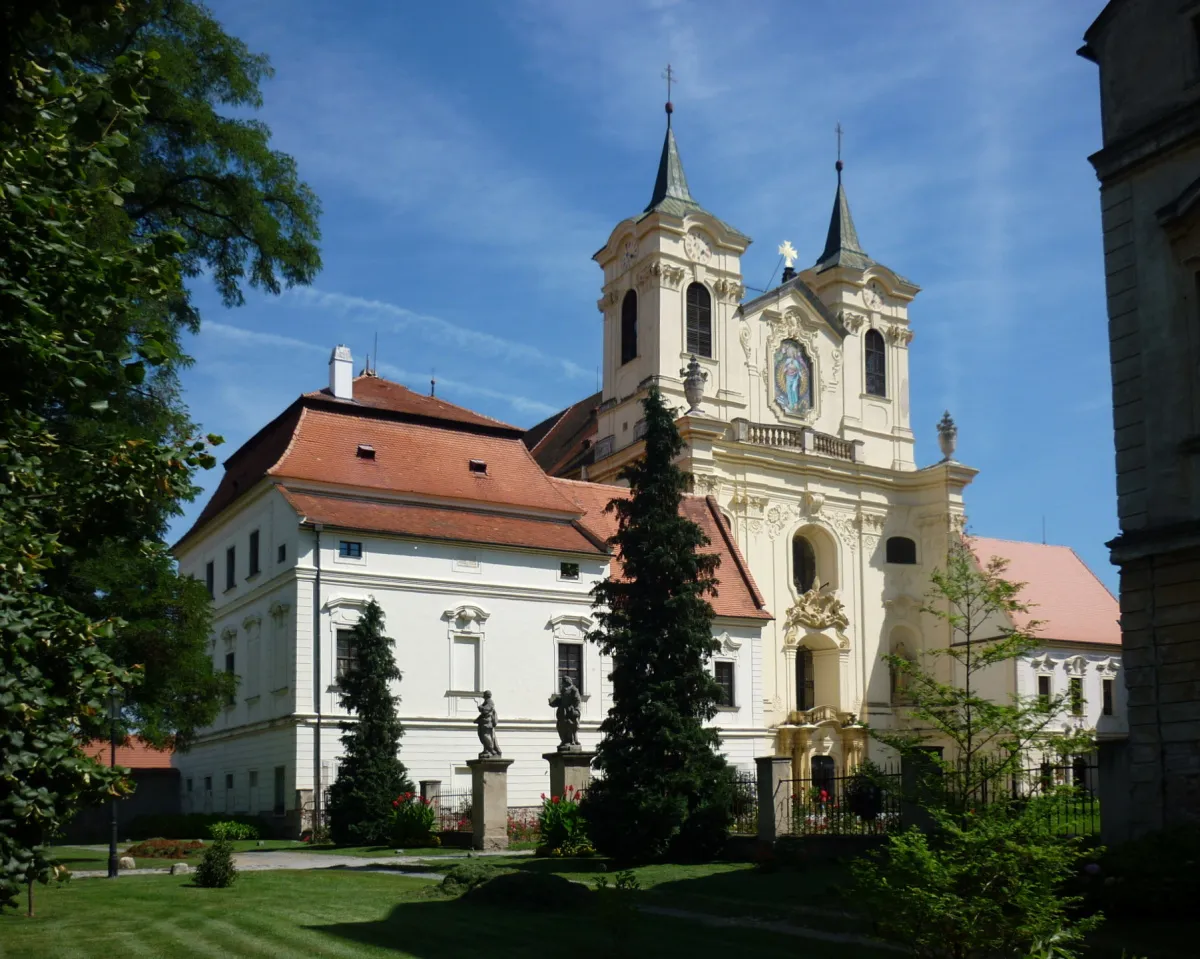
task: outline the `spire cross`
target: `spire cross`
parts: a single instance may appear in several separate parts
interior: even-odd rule
[[[839,120],[835,127],[835,131],[837,143],[837,160],[840,164],[841,160],[843,129]]]
[[[666,80],[667,92],[667,100],[670,104],[671,96],[671,88],[672,84],[675,80],[675,74],[669,62],[661,76]]]

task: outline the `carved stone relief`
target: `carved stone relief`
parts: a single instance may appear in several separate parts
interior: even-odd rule
[[[894,324],[887,327],[885,331],[886,337],[892,344],[907,347],[912,340],[914,335],[912,330],[905,326],[898,324]]]
[[[745,294],[745,286],[735,279],[723,277],[716,279],[713,283],[713,290],[720,298],[731,302],[739,302]]]
[[[636,286],[643,291],[656,286],[666,286],[672,289],[678,289],[686,274],[685,268],[660,260],[655,260],[638,271],[635,281]]]
[[[752,349],[752,336],[749,324],[744,321],[739,324],[739,342],[747,360],[750,360]]]
[[[848,310],[844,310],[839,314],[842,324],[851,335],[857,335],[867,322],[867,318],[861,314]]]

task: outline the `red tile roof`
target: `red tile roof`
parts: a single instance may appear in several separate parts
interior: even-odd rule
[[[235,452],[225,463],[225,473],[212,497],[177,547],[266,477],[301,480],[565,513],[575,513],[574,506],[559,493],[524,446],[522,430],[377,377],[363,376],[354,380],[354,400],[337,400],[325,390],[304,394]],[[469,460],[481,460],[487,464],[486,475],[469,471]],[[375,459],[357,457],[360,444],[375,447]]]
[[[585,553],[600,556],[607,555],[608,550],[576,521],[487,512],[477,509],[465,509],[383,501],[308,492],[280,487],[284,497],[305,521],[343,529],[368,531],[416,538],[543,550],[559,553]]]
[[[333,397],[328,388],[304,394],[304,398],[325,400],[331,403],[362,407],[434,420],[499,428],[519,434],[523,432],[519,428],[434,397],[418,393],[400,384],[372,375],[362,375],[353,380],[353,400],[341,400]]]
[[[172,750],[158,750],[137,737],[133,737],[125,744],[117,746],[115,766],[122,766],[134,769],[171,769]],[[110,766],[110,743],[102,740],[94,740],[83,747],[85,754],[106,766]]]
[[[712,497],[686,496],[681,505],[681,513],[699,525],[711,543],[701,551],[719,554],[722,562],[717,572],[718,594],[709,598],[716,616],[762,619],[772,619],[745,562]],[[582,522],[599,540],[606,541],[618,531],[616,513],[604,511],[611,499],[628,497],[629,489],[622,487],[556,478],[552,481],[577,502],[584,515]],[[615,577],[623,575],[618,554],[611,559],[610,574]]]
[[[551,475],[564,476],[577,476],[581,466],[591,462],[591,443],[595,442],[597,427],[597,410],[603,395],[598,392],[557,413],[531,428],[525,435],[525,442],[542,468]]]
[[[1018,597],[1030,606],[1029,612],[1014,616],[1016,628],[1022,628],[1032,620],[1043,621],[1035,635],[1049,640],[1101,644],[1120,645],[1119,603],[1074,551],[1068,547],[977,537],[971,537],[969,542],[979,561],[985,564],[994,556],[1009,560],[1004,578],[1016,583],[1025,583]]]

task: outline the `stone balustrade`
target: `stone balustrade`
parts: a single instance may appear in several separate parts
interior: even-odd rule
[[[795,427],[751,422],[736,418],[733,422],[734,438],[739,441],[756,445],[795,450],[852,462],[856,460],[854,442],[816,431],[806,427]]]

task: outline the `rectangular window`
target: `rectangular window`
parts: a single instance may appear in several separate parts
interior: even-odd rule
[[[208,592],[210,599],[215,598],[215,565],[213,561],[207,561],[205,571],[205,579]]]
[[[274,780],[273,813],[278,816],[284,815],[286,807],[285,804],[285,786],[286,766],[278,766],[274,768]]]
[[[362,546],[361,542],[347,541],[339,541],[339,557],[355,559],[362,558]]]
[[[231,675],[235,673],[235,652],[229,652],[225,654],[225,672]],[[235,696],[232,692],[227,698],[226,703],[227,706],[233,706],[235,703]]]
[[[1114,713],[1114,679],[1102,679],[1102,713],[1106,716],[1112,716]]]
[[[1069,703],[1072,716],[1082,716],[1084,712],[1085,701],[1083,691],[1083,679],[1079,677],[1071,677],[1069,681]]]
[[[479,645],[477,640],[469,638],[455,638],[453,645],[453,663],[452,688],[457,691],[464,691],[471,692],[479,690]]]
[[[193,791],[193,779],[189,778],[185,780],[186,792],[190,795]]]
[[[227,773],[225,777],[225,786],[226,790],[232,790],[234,787],[234,775],[231,773]]]
[[[1037,677],[1038,693],[1038,697],[1042,706],[1045,707],[1049,705],[1051,697],[1051,677],[1047,675],[1040,675]]]
[[[254,576],[260,572],[259,554],[260,538],[260,532],[257,529],[249,534],[249,554],[248,559],[249,569],[248,576]]]
[[[248,786],[253,789],[258,787],[258,773],[255,769],[248,773]]]
[[[236,558],[235,547],[231,546],[226,549],[226,590],[234,589],[236,583]]]
[[[580,567],[578,563],[562,562],[560,565],[560,579],[568,581],[578,581],[580,574]]]
[[[558,688],[561,688],[562,678],[569,678],[582,695],[584,690],[583,681],[583,647],[581,643],[558,643]]]
[[[734,663],[726,661],[718,661],[714,663],[716,681],[721,690],[717,705],[731,708],[735,706],[734,673]]]
[[[354,634],[352,629],[338,629],[336,636],[336,679],[339,681],[353,669],[357,667],[357,652],[353,642]]]
[[[212,777],[207,775],[204,779],[204,788],[206,793],[211,793],[212,789]]]
[[[277,562],[282,563],[286,561],[287,549],[286,544],[280,544],[277,548]]]

